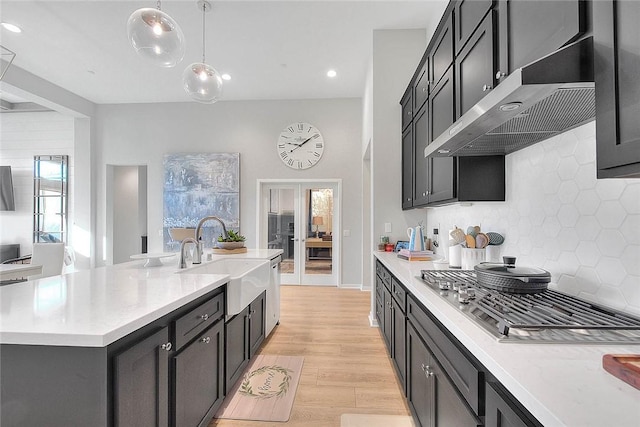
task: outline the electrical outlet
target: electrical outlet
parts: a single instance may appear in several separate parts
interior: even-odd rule
[[[384,224],[385,232],[386,233],[391,233],[392,231],[392,224],[390,223],[386,223]]]
[[[346,229],[344,230],[343,231],[343,236],[346,237],[350,237],[350,230]]]
[[[163,233],[163,229],[159,229],[158,231],[158,235],[159,237],[163,237],[164,236]]]

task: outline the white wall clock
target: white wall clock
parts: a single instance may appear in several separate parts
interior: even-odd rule
[[[276,147],[279,156],[283,163],[293,169],[307,169],[315,165],[322,158],[324,147],[324,141],[322,135],[316,127],[308,123],[296,122],[283,129],[278,138]]]

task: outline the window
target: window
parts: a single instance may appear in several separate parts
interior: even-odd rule
[[[68,203],[68,155],[43,155],[34,157],[34,198],[33,221],[33,242],[67,242],[67,233],[68,225],[67,221]]]

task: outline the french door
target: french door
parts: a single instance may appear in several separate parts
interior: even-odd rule
[[[340,182],[335,180],[325,181],[269,181],[258,182],[260,198],[259,208],[259,247],[283,249],[281,268],[281,283],[299,285],[338,285],[339,271],[339,226]]]

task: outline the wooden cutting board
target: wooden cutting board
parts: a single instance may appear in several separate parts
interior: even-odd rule
[[[223,254],[221,255],[228,254],[235,254],[246,253],[247,251],[247,247],[241,247],[243,248],[229,249],[213,248],[213,253],[216,254]]]
[[[640,390],[640,354],[605,354],[603,357],[603,367],[606,371],[636,388]]]

